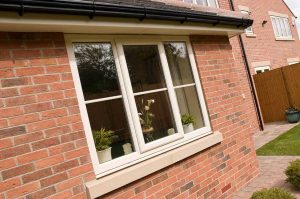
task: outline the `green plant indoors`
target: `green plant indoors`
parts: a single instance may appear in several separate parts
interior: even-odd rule
[[[272,188],[268,189],[263,189],[259,191],[253,193],[253,196],[252,194],[251,199],[296,199],[296,197],[287,191],[284,190],[279,188]]]
[[[292,184],[299,189],[300,189],[300,160],[294,160],[296,161],[292,161],[285,171],[285,173],[287,177],[286,181]]]
[[[100,128],[102,129],[93,131],[93,135],[95,146],[98,152],[99,151],[104,150],[110,147],[110,146],[113,142],[115,140],[119,137],[115,135],[114,136],[114,131],[108,130],[104,129],[106,128]]]
[[[194,124],[195,124],[195,118],[194,120],[193,116],[187,114],[183,114],[181,117],[181,121],[183,125]]]

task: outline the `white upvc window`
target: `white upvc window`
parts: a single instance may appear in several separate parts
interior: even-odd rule
[[[300,62],[298,61],[291,61],[287,63],[289,64],[287,65],[292,65],[297,64]]]
[[[203,94],[191,45],[188,37],[138,36],[125,36],[67,35],[66,39],[70,61],[81,113],[93,165],[96,175],[100,177],[145,160],[212,133]],[[95,141],[110,134],[115,135],[109,141],[96,144]]]
[[[276,38],[281,39],[292,39],[292,34],[288,18],[280,16],[271,16],[272,24],[274,32]]]
[[[184,0],[184,2],[194,4],[208,6],[217,8],[219,7],[218,2],[218,0]]]
[[[258,67],[255,67],[254,69],[256,74],[263,73],[269,71],[270,71],[270,66],[262,66]]]
[[[249,27],[245,29],[245,33],[248,35],[254,35],[253,29],[252,26],[249,26]],[[249,11],[241,10],[242,13],[249,14]]]

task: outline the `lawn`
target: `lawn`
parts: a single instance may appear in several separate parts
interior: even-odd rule
[[[300,156],[300,125],[297,125],[297,126],[291,129],[270,142],[266,144],[260,148],[256,151],[258,156]]]

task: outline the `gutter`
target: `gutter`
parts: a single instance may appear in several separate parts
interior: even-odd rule
[[[262,132],[264,129],[264,125],[260,110],[259,104],[258,102],[258,98],[255,91],[255,88],[253,80],[251,74],[249,63],[245,48],[243,40],[241,35],[238,35],[238,37],[239,43],[241,47],[242,55],[245,66],[248,82],[250,86],[250,89],[254,103],[257,117],[258,119],[259,124],[259,128]],[[229,0],[231,10],[234,11],[235,11],[234,4],[233,0]]]
[[[224,16],[220,16],[214,13],[209,13],[185,9],[185,10],[153,8],[149,7],[132,5],[124,5],[109,3],[96,3],[93,1],[79,1],[57,0],[0,0],[0,10],[4,11],[17,12],[21,16],[28,12],[37,13],[57,14],[72,15],[85,15],[90,17],[91,19],[96,16],[116,17],[137,18],[141,20],[148,19],[164,20],[179,21],[180,23],[189,22],[203,23],[207,24],[218,25],[216,24],[235,26],[239,28],[247,28],[253,24],[253,20],[246,18],[239,18]]]

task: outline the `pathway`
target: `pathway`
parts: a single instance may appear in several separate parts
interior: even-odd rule
[[[239,191],[234,194],[234,199],[249,199],[253,192],[260,190],[263,188],[280,187],[292,192],[296,197],[300,199],[300,191],[296,190],[289,184],[285,182],[286,175],[285,177],[284,171],[288,165],[290,161],[297,160],[295,159],[300,159],[300,156],[258,156],[258,159],[260,167],[260,175],[246,186],[246,187]],[[254,135],[254,139],[256,150],[262,146],[293,127],[298,124],[288,124],[284,122],[276,122],[278,123],[273,123],[266,125],[265,130]]]

